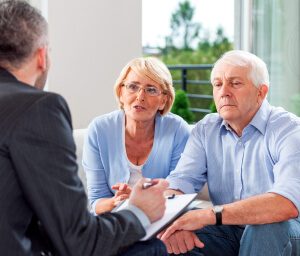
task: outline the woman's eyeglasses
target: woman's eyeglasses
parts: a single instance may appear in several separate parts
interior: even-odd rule
[[[128,83],[130,84],[124,84],[122,85],[126,87],[127,92],[132,94],[137,93],[141,90],[144,90],[145,94],[151,96],[158,96],[164,92],[154,86],[150,86],[144,87],[144,88],[138,85],[133,83]]]

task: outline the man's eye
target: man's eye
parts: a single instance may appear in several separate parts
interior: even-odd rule
[[[235,87],[239,87],[241,84],[241,82],[232,82],[232,86]]]
[[[223,85],[220,83],[216,83],[212,85],[215,87],[219,87]]]

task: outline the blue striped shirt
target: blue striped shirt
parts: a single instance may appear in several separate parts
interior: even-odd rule
[[[176,168],[167,178],[172,189],[178,189],[186,193],[198,192],[207,181],[209,194],[213,204],[225,204],[268,192],[273,192],[281,195],[291,200],[300,212],[300,118],[280,108],[273,107],[265,100],[253,119],[244,129],[240,138],[231,130],[229,125],[217,114],[210,114],[196,124],[187,143],[186,147]]]

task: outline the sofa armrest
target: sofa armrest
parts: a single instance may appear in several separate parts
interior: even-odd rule
[[[87,131],[87,129],[75,129],[73,132],[73,136],[76,146],[76,152],[78,168],[78,174],[84,186],[86,192],[87,192],[86,183],[86,178],[82,165],[82,155],[83,149],[84,137]]]

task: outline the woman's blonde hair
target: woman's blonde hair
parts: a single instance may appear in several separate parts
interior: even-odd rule
[[[119,76],[116,81],[114,88],[118,103],[120,108],[123,109],[123,105],[120,101],[120,97],[121,89],[128,74],[132,69],[138,76],[145,76],[160,85],[163,91],[167,95],[167,100],[165,106],[163,110],[159,110],[160,114],[163,115],[169,112],[171,108],[174,101],[175,95],[174,89],[171,75],[168,69],[164,63],[158,59],[154,57],[139,57],[141,58],[136,58],[127,63],[125,67],[122,70]]]

